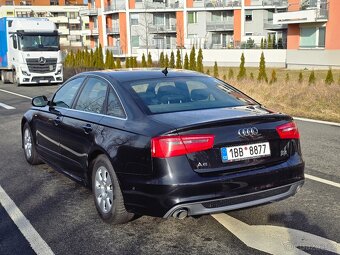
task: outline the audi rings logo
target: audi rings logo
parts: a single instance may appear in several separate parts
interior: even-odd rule
[[[40,57],[38,60],[39,63],[41,64],[45,64],[46,63],[46,59],[44,57]]]
[[[259,132],[257,128],[255,127],[250,127],[252,128],[248,128],[240,129],[238,131],[238,135],[242,137],[249,137],[258,135]]]

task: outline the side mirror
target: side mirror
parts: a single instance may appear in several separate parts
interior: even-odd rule
[[[38,96],[33,98],[32,101],[32,105],[36,107],[43,107],[47,106],[49,102],[46,96],[42,95],[44,96]]]

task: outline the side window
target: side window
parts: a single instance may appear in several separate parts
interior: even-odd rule
[[[107,115],[113,116],[114,117],[125,118],[126,116],[124,112],[124,110],[118,97],[112,88],[110,88],[108,100],[107,111]]]
[[[77,92],[85,78],[81,77],[72,80],[63,85],[56,93],[53,99],[53,105],[58,107],[69,108],[70,108],[73,101],[77,93]]]
[[[82,91],[76,104],[75,109],[94,113],[103,113],[103,108],[106,96],[106,92],[108,86],[106,82],[100,79],[94,78],[90,78],[86,83]]]
[[[13,48],[16,49],[17,49],[18,44],[17,43],[17,36],[16,35],[12,35],[13,43]]]

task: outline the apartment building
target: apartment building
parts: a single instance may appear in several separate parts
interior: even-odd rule
[[[52,0],[47,1],[43,0],[29,1],[9,1],[0,0],[0,17],[45,17],[52,21],[56,24],[60,37],[60,43],[62,47],[82,47],[86,46],[90,47],[90,40],[89,17],[79,15],[80,10],[85,8],[81,1],[76,0],[72,1],[56,1]],[[1,5],[4,1],[5,5]]]
[[[250,38],[259,45],[262,38],[267,38],[269,34],[275,34],[276,39],[281,38],[285,43],[287,32],[287,24],[273,24],[273,17],[275,13],[288,11],[288,0],[281,1],[277,0],[126,0],[88,0],[88,10],[82,10],[81,14],[89,17],[91,33],[90,40],[91,47],[96,47],[99,43],[104,47],[112,51],[114,55],[121,56],[135,54],[138,49],[175,49],[181,47],[190,48],[194,45],[205,49],[234,48],[240,48]]]

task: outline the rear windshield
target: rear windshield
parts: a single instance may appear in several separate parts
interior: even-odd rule
[[[168,78],[145,80],[141,80],[134,82],[128,84],[128,88],[135,98],[149,114],[165,113],[174,112],[206,109],[232,107],[251,105],[257,104],[257,102],[223,82],[214,78],[206,77],[185,77],[183,78]]]

